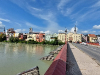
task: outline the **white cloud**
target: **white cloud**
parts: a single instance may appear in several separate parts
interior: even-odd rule
[[[21,27],[22,27],[22,25],[16,22],[15,23]]]
[[[26,29],[16,29],[15,32],[20,33],[22,33],[26,31]]]
[[[36,7],[37,6],[31,5],[29,4],[29,2],[26,1],[26,0],[25,1],[22,1],[22,0],[17,0],[17,1],[16,0],[10,0],[25,10],[25,11],[29,12],[31,14],[34,16],[44,20],[45,21],[44,23],[47,25],[45,27],[42,27],[26,22],[26,25],[39,30],[44,30],[45,31],[46,30],[46,31],[48,30],[53,32],[57,32],[58,30],[63,29],[63,27],[59,26],[59,24],[57,23],[57,18],[56,15],[58,14],[55,12],[52,11],[52,10],[48,10],[48,9],[40,9],[41,7],[39,8]],[[65,3],[66,2],[66,0],[61,0],[61,3],[58,5],[59,7],[63,6],[63,3]],[[67,0],[68,2],[69,0]],[[48,6],[48,5],[47,5]],[[46,6],[45,7],[46,7]],[[48,8],[48,7],[47,8]]]
[[[32,24],[28,22],[25,23],[25,24],[30,27],[32,27],[32,28],[41,30],[45,29],[45,28]]]
[[[41,11],[43,10],[33,7],[31,7],[32,9],[37,11]]]
[[[51,31],[48,30],[43,33],[47,34],[51,34]]]
[[[93,31],[94,34],[96,31]]]
[[[0,21],[10,22],[10,20],[6,19],[4,19],[0,18]]]
[[[0,29],[4,28],[5,26],[5,24],[4,26],[0,20]]]
[[[70,31],[70,32],[74,32],[75,28],[75,27],[72,27]],[[76,26],[76,33],[78,30],[78,28]]]
[[[65,31],[63,30],[58,30],[58,33],[65,33]]]
[[[99,7],[100,5],[100,1],[99,1],[95,3],[92,7]]]
[[[40,31],[40,33],[51,34],[52,32],[48,30],[46,31]]]
[[[62,9],[62,8],[65,4],[69,2],[69,0],[60,0],[60,2],[57,7],[58,9]]]
[[[93,28],[96,29],[100,29],[100,25],[94,25]]]
[[[90,33],[87,31],[82,31],[82,33]]]

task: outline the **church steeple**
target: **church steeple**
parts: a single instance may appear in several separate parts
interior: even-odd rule
[[[76,24],[75,27],[74,33],[76,34]]]
[[[5,32],[5,26],[4,28],[4,34]]]

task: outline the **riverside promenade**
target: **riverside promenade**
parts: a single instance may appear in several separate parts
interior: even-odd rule
[[[70,43],[69,43],[67,47],[68,47],[67,52],[67,70],[66,75],[100,75],[100,65],[99,65],[89,56],[74,46]]]

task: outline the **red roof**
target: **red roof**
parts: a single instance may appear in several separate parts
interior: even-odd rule
[[[96,35],[94,34],[88,34],[89,37],[96,37]]]
[[[3,34],[3,32],[0,32],[0,34]]]

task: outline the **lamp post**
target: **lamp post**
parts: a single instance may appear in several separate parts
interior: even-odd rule
[[[65,31],[65,43],[66,45],[66,40],[67,28]]]

